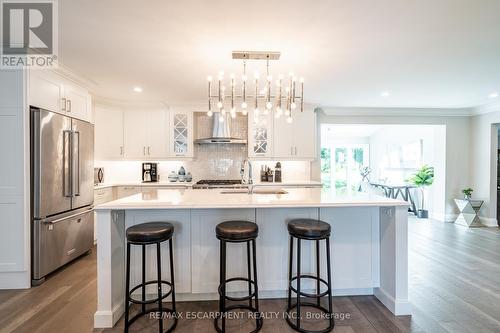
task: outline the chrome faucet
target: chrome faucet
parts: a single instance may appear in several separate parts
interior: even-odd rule
[[[253,178],[252,165],[250,160],[249,159],[245,159],[242,163],[240,172],[242,179],[242,183],[248,185],[248,192],[249,194],[253,194]],[[248,174],[247,178],[245,180],[245,176],[247,170]],[[248,166],[248,170],[247,169]]]

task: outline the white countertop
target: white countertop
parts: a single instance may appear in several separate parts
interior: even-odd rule
[[[128,182],[106,183],[102,183],[94,186],[94,190],[117,186],[141,186],[164,187],[184,187],[189,188],[193,186],[196,182],[195,181],[189,182],[170,182],[166,181],[162,182],[147,182],[145,183],[138,181],[134,182]],[[274,182],[258,182],[254,184],[254,186],[279,187],[291,187],[296,186],[300,187],[304,186],[321,186],[321,182],[317,181],[305,180],[300,180],[296,181]]]
[[[188,189],[163,189],[134,195],[99,205],[94,209],[98,210],[147,209],[195,209],[218,208],[274,208],[297,207],[335,207],[390,206],[408,206],[408,203],[400,200],[391,199],[367,193],[355,192],[349,195],[337,195],[331,191],[318,188],[286,188],[287,194],[258,194],[238,193],[238,190],[211,189]],[[225,194],[221,193],[231,191],[236,193]]]

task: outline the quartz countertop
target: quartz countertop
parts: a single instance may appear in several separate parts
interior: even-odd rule
[[[298,207],[346,207],[387,206],[408,206],[407,202],[366,193],[356,192],[346,195],[340,195],[328,190],[317,188],[285,188],[286,194],[279,194],[261,193],[270,189],[262,189],[259,193],[249,194],[241,190],[209,189],[162,189],[141,193],[105,203],[95,207],[96,210],[153,209],[196,209],[219,208],[275,208]]]

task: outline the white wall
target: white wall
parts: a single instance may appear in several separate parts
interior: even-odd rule
[[[30,287],[30,264],[29,191],[29,179],[25,179],[24,175],[29,173],[29,113],[25,105],[25,91],[24,78],[25,74],[22,70],[10,71],[0,70],[0,181],[0,289],[25,288]]]
[[[408,144],[419,140],[423,140],[423,156],[422,165],[429,165],[434,167],[435,173],[435,180],[433,185],[426,189],[425,198],[425,209],[429,210],[432,217],[441,220],[445,219],[446,200],[445,196],[446,180],[446,162],[445,158],[446,150],[446,129],[444,125],[385,125],[370,136],[370,164],[373,170],[371,179],[377,181],[381,173],[382,158],[388,153],[387,147],[396,144],[401,145]],[[421,200],[420,191],[416,190],[412,194],[419,209]]]
[[[471,117],[471,122],[470,126],[471,134],[471,154],[470,185],[474,190],[473,197],[485,201],[483,206],[480,212],[482,223],[493,226],[497,225],[497,157],[498,133],[497,124],[500,124],[500,105],[496,111]]]
[[[357,108],[330,108],[319,111],[318,124],[328,123],[333,124],[371,124],[388,125],[392,124],[423,125],[446,125],[446,144],[442,151],[446,157],[445,204],[443,220],[452,221],[458,212],[453,199],[461,196],[461,190],[466,187],[471,186],[469,179],[470,133],[470,118],[467,114],[468,110],[438,110],[430,109],[421,114],[419,109],[381,109]],[[312,180],[320,180],[320,165],[318,160],[312,163]],[[320,147],[320,132],[317,136],[318,147]],[[438,116],[444,114],[451,114],[448,116]]]

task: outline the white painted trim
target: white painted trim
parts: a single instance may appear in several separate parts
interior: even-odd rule
[[[410,302],[406,299],[407,300],[397,300],[397,301],[384,290],[381,288],[374,288],[374,295],[393,313],[397,316],[404,315],[411,315],[412,311],[411,310],[411,306]]]
[[[432,213],[431,216],[432,219],[442,222],[449,223],[454,223],[458,216],[458,214],[440,213]]]
[[[482,224],[487,227],[499,227],[496,218],[480,217],[479,217],[481,224]]]
[[[112,311],[96,311],[94,315],[94,328],[110,328],[114,326],[117,321],[121,318],[125,311],[124,307],[124,303],[120,303],[115,306]]]
[[[419,116],[426,117],[430,116],[437,117],[448,117],[452,116],[461,117],[473,115],[474,108],[391,108],[369,107],[321,107],[317,109],[322,110],[325,115],[330,116]]]
[[[31,283],[30,279],[31,273],[28,271],[20,271],[16,272],[0,272],[0,290],[5,289],[27,289],[31,287]]]
[[[480,106],[474,108],[472,114],[474,116],[486,114],[496,112],[500,112],[500,102],[495,102],[491,103]]]

